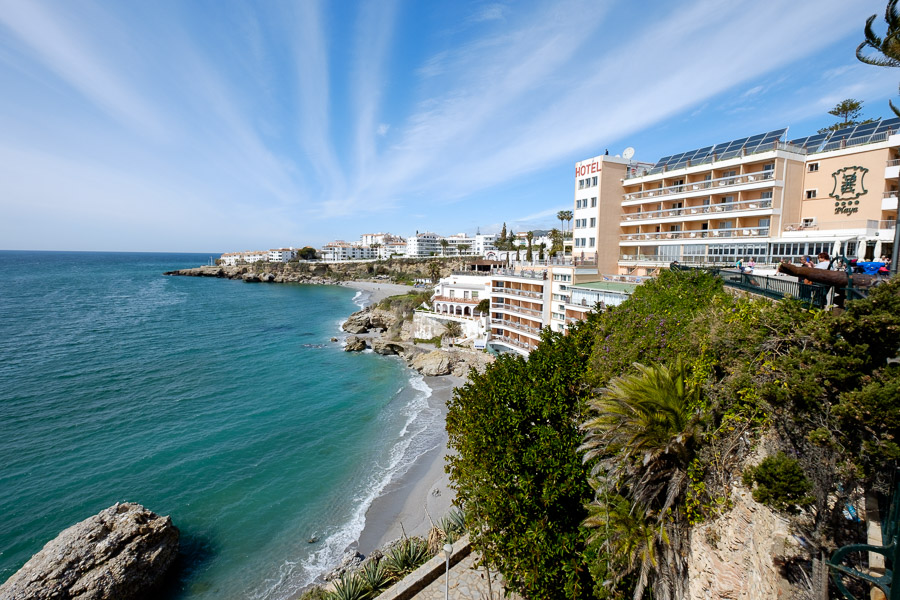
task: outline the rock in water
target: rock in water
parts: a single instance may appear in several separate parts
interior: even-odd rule
[[[170,517],[161,517],[135,503],[117,504],[65,530],[36,554],[0,588],[0,599],[9,600],[128,600],[146,597],[175,559],[178,551],[179,530],[172,524]]]
[[[347,352],[357,352],[362,351],[366,349],[366,343],[365,339],[355,336],[349,336],[346,341],[344,349]]]

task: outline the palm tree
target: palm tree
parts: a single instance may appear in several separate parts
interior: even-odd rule
[[[459,244],[457,247],[460,255],[465,255],[468,250],[470,249],[470,245],[466,244]]]
[[[887,25],[887,31],[884,38],[879,37],[873,30],[873,25],[877,15],[870,16],[867,20],[865,28],[865,40],[856,48],[856,55],[859,60],[867,64],[888,67],[900,67],[900,11],[898,11],[898,0],[889,0],[885,12],[885,21]],[[900,110],[889,99],[889,104],[895,115],[900,116]],[[862,53],[867,47],[875,51],[875,55],[867,56]]]
[[[562,210],[557,212],[557,218],[561,223],[561,229],[564,234],[565,231],[565,223],[568,219],[567,215],[570,211]]]
[[[533,260],[533,256],[532,245],[534,235],[533,231],[528,231],[526,236],[527,242],[527,247],[526,259],[529,263]]]
[[[637,373],[617,378],[588,404],[597,415],[582,426],[586,432],[583,446],[585,462],[596,460],[591,472],[600,489],[594,508],[601,508],[609,502],[605,497],[613,487],[631,503],[630,511],[645,515],[645,522],[654,526],[653,552],[645,552],[641,562],[641,582],[647,572],[654,581],[653,589],[655,598],[685,597],[687,568],[682,551],[687,542],[688,523],[677,502],[684,496],[688,484],[687,468],[693,458],[695,442],[700,433],[700,422],[695,414],[700,398],[700,387],[689,384],[689,370],[679,358],[671,367],[635,365]],[[586,526],[597,526],[597,512],[585,522]],[[634,598],[640,598],[645,584],[639,582]],[[629,559],[633,567],[639,563],[633,554]]]
[[[444,324],[444,329],[446,334],[453,339],[460,337],[463,333],[462,327],[460,323],[455,321],[449,321]]]
[[[435,283],[439,280],[441,276],[442,270],[441,264],[437,261],[432,261],[428,263],[428,273],[431,278],[432,282]]]
[[[446,256],[446,250],[449,245],[449,242],[445,239],[441,239],[440,242],[439,242],[442,248],[442,256]]]
[[[565,211],[563,211],[565,214],[565,219],[569,224],[569,238],[572,235],[571,222],[573,219],[573,215],[574,217],[573,211],[569,210]]]

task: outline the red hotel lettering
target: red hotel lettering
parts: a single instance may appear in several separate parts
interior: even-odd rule
[[[602,170],[600,164],[596,162],[590,164],[590,166],[586,165],[581,165],[580,167],[576,167],[576,177],[581,176],[592,173],[597,173]]]

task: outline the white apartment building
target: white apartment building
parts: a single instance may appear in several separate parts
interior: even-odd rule
[[[358,260],[366,260],[376,258],[376,254],[374,250],[368,247],[360,246],[354,246],[342,240],[338,240],[326,245],[320,251],[324,261],[332,262]]]
[[[260,251],[245,251],[229,253],[225,253],[221,255],[220,259],[223,264],[227,266],[235,266],[238,264],[249,264],[259,262],[267,262],[269,259],[269,251],[258,250]]]
[[[475,238],[467,236],[464,232],[442,238],[448,242],[448,244],[445,250],[441,244],[441,249],[445,256],[476,256],[475,242]]]
[[[376,252],[377,258],[384,260],[395,256],[406,257],[407,245],[406,241],[401,238],[396,238],[400,241],[389,241],[384,243],[376,248]]]
[[[406,256],[409,258],[419,258],[435,256],[440,256],[442,248],[439,242],[441,238],[439,235],[429,232],[424,232],[408,237],[406,244]]]
[[[498,235],[499,234],[485,234],[477,233],[474,238],[474,255],[484,257],[488,252],[496,249],[495,245]]]
[[[297,254],[297,250],[292,247],[288,248],[272,249],[268,250],[268,262],[275,262],[286,263],[295,258]]]

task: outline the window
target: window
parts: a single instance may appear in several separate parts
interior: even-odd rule
[[[594,176],[592,180],[592,185],[595,186],[598,184],[598,177],[596,176]]]
[[[451,290],[453,289],[449,290],[449,298],[454,298],[455,296],[455,290]]]
[[[592,217],[591,219],[590,217],[590,227],[595,227],[596,225],[596,218]]]
[[[763,166],[763,170],[766,171],[774,171],[775,167],[774,163],[768,163]]]
[[[595,208],[597,205],[597,199],[596,197],[592,197],[591,200],[591,208]],[[585,204],[586,206],[586,202],[585,200]]]
[[[473,291],[472,294],[472,299],[475,300],[479,298],[479,292],[477,291]]]
[[[805,195],[806,195],[806,199],[813,199],[817,197],[817,191],[816,189],[812,189],[810,190],[806,190]]]
[[[807,169],[810,173],[814,172],[818,172],[819,168],[819,163],[815,162],[817,163],[810,163],[807,165]]]
[[[596,238],[592,237],[590,238],[589,239],[589,247],[594,247],[595,245],[595,239]]]
[[[765,191],[761,193],[761,199],[772,199],[773,197],[773,193],[770,189],[769,191]]]

